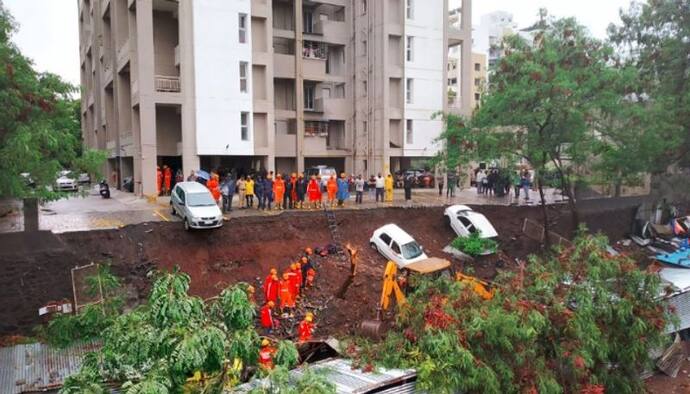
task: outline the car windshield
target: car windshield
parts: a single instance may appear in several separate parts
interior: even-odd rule
[[[64,171],[60,171],[59,176],[62,177],[70,177],[72,175],[71,171],[67,170],[62,170]]]
[[[422,250],[418,243],[414,241],[413,241],[406,244],[402,245],[402,254],[405,259],[413,259],[418,257],[422,255]]]
[[[210,193],[206,193],[202,192],[203,193],[193,193],[187,194],[187,205],[191,207],[212,206],[216,204],[212,197]]]

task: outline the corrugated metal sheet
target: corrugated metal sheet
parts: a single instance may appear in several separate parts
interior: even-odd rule
[[[65,378],[78,371],[85,354],[99,348],[98,343],[89,343],[77,345],[64,349],[58,349],[45,344],[35,343],[4,348],[0,348],[0,394],[14,394],[26,392],[42,391],[61,387]]]
[[[376,390],[377,393],[394,394],[416,393],[416,374],[414,370],[380,369],[375,372],[365,372],[352,368],[351,360],[333,358],[311,364],[307,367],[311,369],[323,370],[328,380],[336,385],[336,392],[340,394],[365,394]],[[257,380],[235,388],[232,392],[248,392],[253,388],[261,386],[264,380]],[[301,368],[290,371],[291,378],[296,380],[304,373]]]

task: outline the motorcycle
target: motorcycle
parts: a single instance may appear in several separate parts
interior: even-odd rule
[[[109,186],[105,180],[102,180],[99,185],[99,194],[100,194],[102,198],[106,199],[110,198],[110,193]]]

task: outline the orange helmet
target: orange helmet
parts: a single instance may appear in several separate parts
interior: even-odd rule
[[[268,301],[267,304],[269,308],[273,308],[275,305],[276,304],[272,301]]]
[[[283,275],[283,279],[285,280],[289,279],[289,277],[288,273],[284,273]]]
[[[293,262],[290,266],[290,268],[294,270],[298,268],[298,264],[294,263]]]
[[[308,247],[305,249],[305,253],[308,253],[306,254],[311,255],[313,252],[312,248]]]
[[[265,347],[270,345],[270,343],[268,339],[263,339],[260,346]]]

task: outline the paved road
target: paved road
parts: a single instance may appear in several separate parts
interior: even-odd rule
[[[169,197],[159,197],[157,201],[150,202],[129,193],[112,190],[112,198],[105,200],[99,196],[96,189],[92,189],[86,196],[74,195],[70,198],[48,203],[41,208],[39,225],[41,230],[48,230],[58,233],[63,232],[113,228],[131,224],[155,221],[180,221],[170,214]],[[363,204],[354,204],[354,193],[347,203],[346,209],[369,209],[387,207],[410,207],[439,206],[457,204],[484,205],[529,205],[537,203],[537,193],[531,193],[532,201],[527,202],[522,199],[517,201],[511,196],[496,198],[477,194],[475,189],[457,190],[455,198],[445,198],[445,190],[443,196],[439,196],[436,189],[414,189],[411,202],[404,202],[403,190],[395,190],[393,203],[376,203],[372,194],[365,194]],[[21,214],[21,203],[13,201],[0,202],[0,211],[11,209],[10,213],[0,217],[0,232],[23,231],[23,218]],[[259,211],[255,209],[234,209],[227,218],[237,217],[278,215],[281,211]],[[562,202],[561,195],[552,190],[547,190],[547,199],[549,203]],[[237,207],[238,199],[236,195],[232,206]]]

